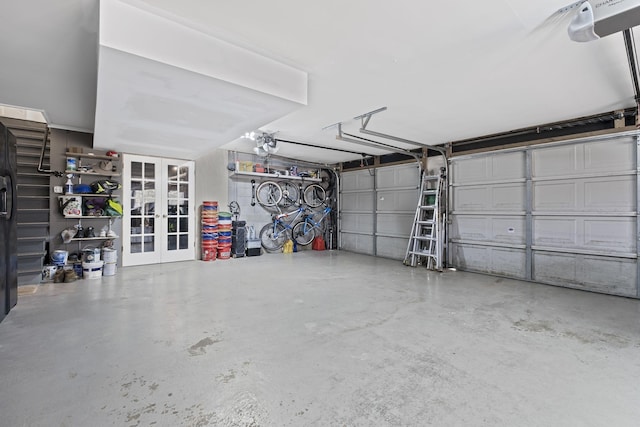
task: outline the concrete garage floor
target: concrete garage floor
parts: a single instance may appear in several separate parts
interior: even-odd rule
[[[190,262],[120,269],[117,276],[66,284],[45,284],[33,295],[24,296],[0,327],[0,426],[306,426],[383,426],[387,425],[486,426],[637,426],[640,419],[640,301],[460,272],[434,273],[402,266],[400,262],[346,253],[310,251],[213,262]]]

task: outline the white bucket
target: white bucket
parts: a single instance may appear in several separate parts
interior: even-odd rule
[[[58,266],[54,265],[45,265],[44,267],[43,265],[42,277],[42,281],[47,282],[53,281],[56,270],[57,272]]]
[[[82,249],[82,261],[86,263],[94,263],[100,261],[100,250],[101,249],[89,246]]]
[[[103,265],[103,261],[99,261],[95,262],[82,262],[83,274],[83,278],[88,279],[92,279],[101,278],[102,274]]]
[[[117,266],[117,265],[114,261],[114,263],[105,262],[103,269],[103,275],[106,276],[112,276],[116,274]]]
[[[117,257],[118,259],[117,250],[109,248],[103,248],[102,251],[102,260],[106,263],[117,263]]]

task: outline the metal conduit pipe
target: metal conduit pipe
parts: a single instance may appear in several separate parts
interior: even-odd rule
[[[451,143],[458,146],[480,142],[495,140],[508,137],[530,134],[540,134],[543,132],[558,130],[580,126],[630,117],[637,117],[636,109],[629,109],[621,112],[603,114],[592,117],[569,121],[549,124],[526,128],[519,129],[512,131],[494,134],[486,135],[478,137],[455,141]]]
[[[638,111],[640,111],[640,85],[638,75],[638,62],[636,48],[635,46],[632,28],[628,28],[623,31],[623,35],[631,77],[634,89],[634,95]],[[638,115],[636,115],[636,126],[640,126],[640,121]]]

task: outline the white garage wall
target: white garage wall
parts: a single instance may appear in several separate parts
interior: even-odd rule
[[[621,135],[558,143],[512,150],[457,157],[451,160],[452,177],[450,207],[451,211],[449,261],[457,268],[618,295],[638,297],[637,234],[637,144],[635,135]]]

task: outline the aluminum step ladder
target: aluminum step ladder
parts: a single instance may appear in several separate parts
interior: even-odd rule
[[[415,267],[419,264],[425,265],[428,269],[442,271],[443,267],[444,243],[444,211],[446,195],[446,174],[442,167],[440,175],[428,175],[424,172],[421,181],[419,199],[404,260],[404,265]]]

